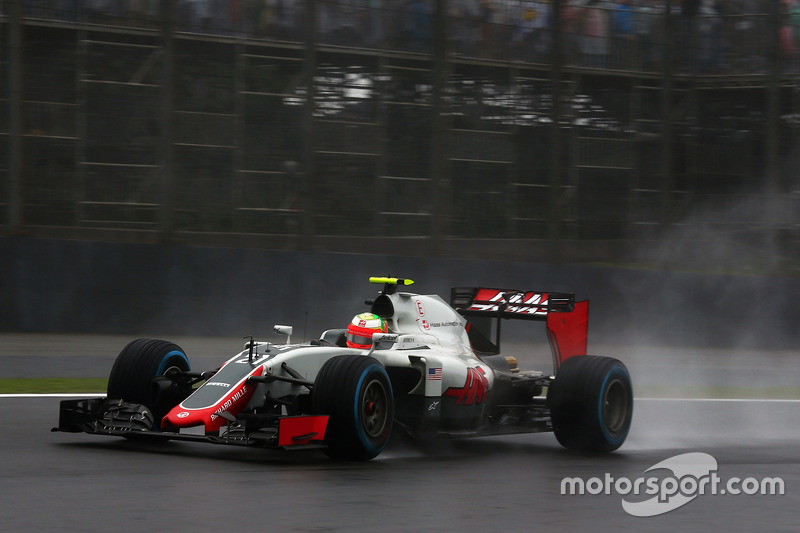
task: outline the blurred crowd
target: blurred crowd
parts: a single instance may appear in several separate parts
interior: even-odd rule
[[[785,69],[794,69],[800,55],[800,0],[671,0],[671,17],[666,16],[667,0],[565,0],[561,7],[564,59],[569,64],[600,68],[658,69],[669,52],[678,69],[694,73],[757,72],[767,69],[775,48]],[[503,60],[550,61],[555,22],[551,0],[448,0],[448,34],[453,54]],[[435,0],[316,0],[317,38],[321,43],[351,46],[379,47],[424,52],[432,50]],[[176,0],[176,27],[179,31],[300,41],[305,40],[307,0]],[[160,0],[24,0],[24,15],[101,23],[154,27],[160,18]],[[777,16],[771,15],[775,1],[779,2]],[[779,18],[776,38],[774,20]]]

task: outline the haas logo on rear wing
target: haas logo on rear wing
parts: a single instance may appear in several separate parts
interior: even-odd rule
[[[531,318],[545,318],[549,312],[570,312],[574,305],[574,295],[567,293],[549,293],[537,291],[522,291],[503,289],[479,288],[475,289],[454,289],[452,298],[454,306],[464,314],[478,314],[527,315]]]
[[[510,313],[533,314],[547,314],[547,309],[548,296],[546,293],[532,292],[520,293],[522,292],[507,292],[495,289],[479,289],[477,294],[468,310],[481,311],[502,311]]]

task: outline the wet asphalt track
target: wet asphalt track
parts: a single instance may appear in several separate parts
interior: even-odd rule
[[[617,531],[623,528],[634,531],[796,531],[800,510],[800,402],[637,401],[629,441],[616,453],[599,457],[562,451],[551,434],[510,436],[437,443],[423,452],[396,438],[375,461],[347,465],[330,461],[320,451],[284,452],[188,443],[146,444],[79,434],[50,433],[57,420],[58,398],[0,398],[0,458],[0,531],[230,531],[245,528],[252,531],[536,531]],[[704,452],[716,458],[721,479],[780,477],[785,483],[785,495],[703,495],[677,509],[657,517],[636,518],[623,511],[619,493],[576,496],[560,494],[563,477],[641,479],[649,467],[672,456],[689,452]],[[108,358],[102,345],[106,341],[118,351],[117,339],[73,338],[85,348],[43,337],[27,352],[26,340],[16,345],[6,337],[0,356],[0,377],[21,376],[44,363],[102,377],[107,371]],[[795,372],[794,362],[781,369],[763,370],[780,376]],[[193,352],[215,348],[203,340]],[[203,363],[206,354],[200,352],[194,360]],[[752,358],[737,358],[745,367]],[[32,366],[29,357],[42,358]],[[738,376],[735,367],[724,370]]]

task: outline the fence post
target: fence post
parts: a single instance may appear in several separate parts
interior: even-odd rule
[[[7,221],[12,233],[18,233],[22,231],[24,222],[23,203],[24,196],[23,189],[23,166],[22,109],[23,105],[22,82],[23,51],[22,42],[22,25],[21,21],[22,11],[22,0],[8,0],[6,4],[8,6],[9,26],[8,44],[9,48],[9,144],[8,217]]]
[[[176,171],[174,146],[175,64],[174,33],[175,0],[160,0],[160,9],[162,29],[163,62],[161,80],[161,109],[160,124],[161,128],[160,149],[160,168],[161,172],[160,181],[160,231],[159,240],[163,242],[170,242],[174,240],[175,222]]]
[[[563,167],[562,163],[564,138],[561,123],[562,119],[563,79],[562,69],[563,65],[563,55],[561,49],[561,0],[554,0],[552,6],[553,10],[554,32],[551,50],[551,62],[552,104],[551,115],[552,141],[550,187],[549,199],[550,203],[549,224],[549,248],[550,256],[548,260],[557,262],[561,260],[563,249],[563,219],[566,206],[566,199],[563,184]]]
[[[661,222],[663,226],[667,226],[674,222],[674,167],[673,162],[674,154],[673,131],[673,73],[675,53],[675,34],[674,19],[672,13],[672,0],[666,0],[664,8],[664,41],[665,45],[663,61],[661,105],[662,134],[661,153],[662,161],[661,192]]]
[[[449,231],[451,188],[449,168],[449,139],[450,129],[444,113],[446,105],[444,97],[447,80],[447,0],[436,0],[434,16],[433,68],[432,135],[432,147],[430,169],[432,174],[433,194],[432,247],[431,251],[435,256],[443,252],[443,242]]]
[[[782,17],[779,0],[770,0],[769,7],[768,37],[767,35],[769,67],[769,79],[767,87],[767,103],[766,114],[767,120],[766,175],[765,191],[766,195],[766,244],[765,257],[780,257],[778,230],[778,216],[780,211],[779,158],[781,100],[780,89],[780,80],[783,57],[780,36]],[[779,265],[771,264],[767,268],[773,268]]]
[[[303,162],[302,166],[303,174],[303,185],[301,195],[303,202],[302,237],[300,245],[300,249],[313,249],[314,238],[316,233],[315,220],[315,215],[317,188],[317,174],[315,152],[315,125],[314,114],[316,93],[315,80],[317,57],[316,53],[317,39],[317,16],[315,0],[305,0],[306,20],[305,30],[306,34],[303,78],[306,89],[306,99],[303,114]]]

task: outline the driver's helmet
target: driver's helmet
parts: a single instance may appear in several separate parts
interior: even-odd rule
[[[368,349],[372,346],[372,334],[380,332],[387,333],[388,327],[386,320],[373,313],[362,313],[355,316],[347,328],[346,337],[346,342],[349,348]]]

